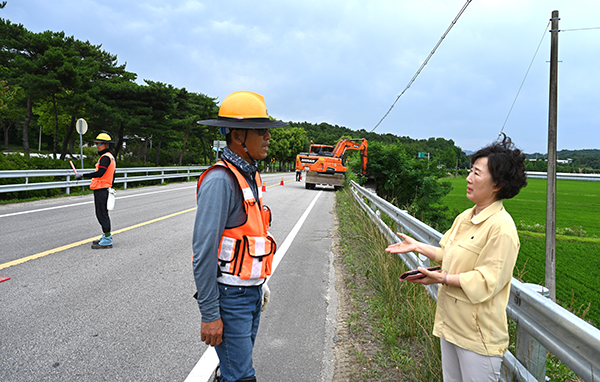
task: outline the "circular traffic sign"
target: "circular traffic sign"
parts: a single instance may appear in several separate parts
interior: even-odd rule
[[[76,127],[77,132],[82,135],[86,133],[88,128],[87,122],[82,118],[81,118],[77,120]]]

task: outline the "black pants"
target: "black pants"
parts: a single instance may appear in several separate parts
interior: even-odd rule
[[[104,233],[108,233],[111,232],[111,224],[109,216],[107,207],[108,193],[108,189],[98,189],[94,191],[94,197],[95,211],[97,219],[101,226]]]

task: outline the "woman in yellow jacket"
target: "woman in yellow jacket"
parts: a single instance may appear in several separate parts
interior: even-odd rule
[[[440,241],[440,248],[425,244],[399,233],[403,241],[388,247],[386,251],[393,253],[418,252],[441,264],[441,271],[418,270],[426,277],[408,280],[426,285],[440,283],[433,334],[441,339],[443,375],[445,382],[488,381],[498,381],[503,355],[508,345],[508,334],[506,312],[513,271],[520,245],[514,221],[503,206],[502,200],[514,197],[527,184],[524,164],[525,154],[515,148],[509,137],[505,138],[479,150],[471,156],[472,169],[467,179],[467,198],[476,204],[458,216],[450,229]]]

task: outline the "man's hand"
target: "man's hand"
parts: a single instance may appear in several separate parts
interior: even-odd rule
[[[223,324],[221,318],[211,322],[201,322],[201,341],[211,346],[216,346],[222,344]]]
[[[81,180],[83,179],[83,175],[79,173],[77,175],[76,173],[75,179],[77,180]]]

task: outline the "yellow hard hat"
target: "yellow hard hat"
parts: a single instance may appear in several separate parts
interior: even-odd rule
[[[270,120],[263,95],[248,91],[237,91],[227,96],[223,101],[220,107],[217,119],[197,121],[198,124],[238,129],[259,129],[279,127],[288,125],[284,122]]]
[[[112,140],[110,136],[106,133],[101,133],[99,134],[98,134],[95,140],[95,142],[99,142],[112,143]]]
[[[219,117],[224,117],[237,119],[260,118],[268,118],[267,110],[263,95],[248,91],[239,91],[229,94],[223,101],[219,110]]]

